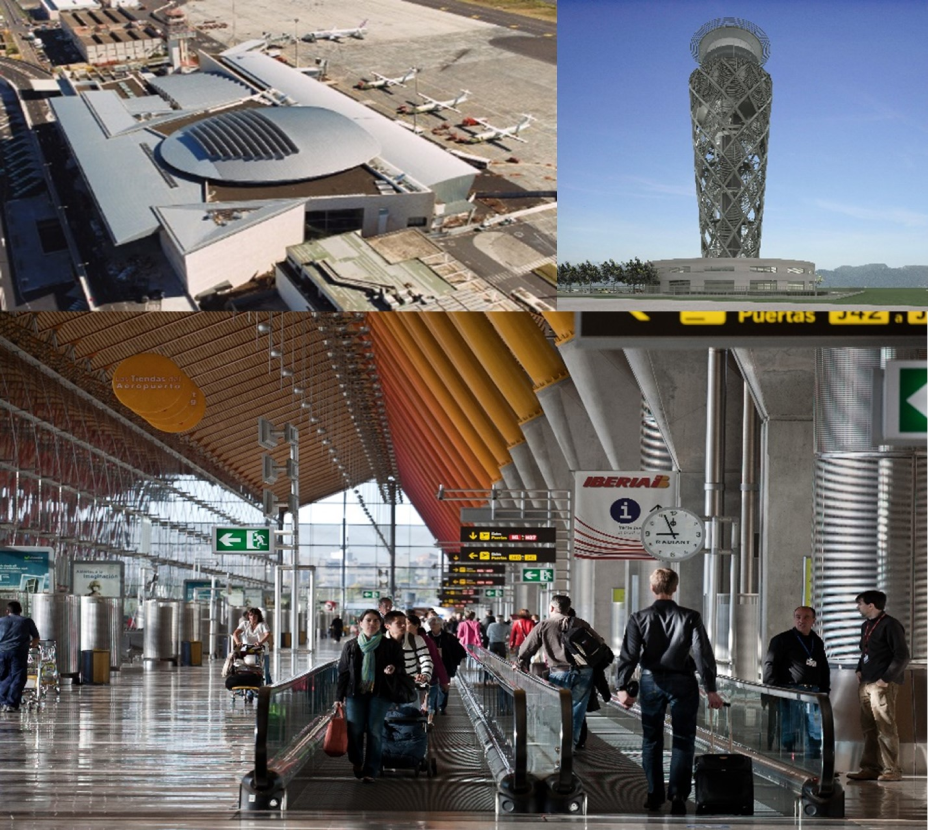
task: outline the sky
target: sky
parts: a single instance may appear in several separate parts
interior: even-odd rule
[[[699,232],[687,81],[696,64],[689,51],[691,36],[707,21],[728,16],[744,18],[764,29],[772,45],[765,68],[774,81],[761,257],[810,260],[820,269],[881,262],[893,267],[928,263],[928,2],[913,0],[870,2],[811,0],[559,0],[559,180],[559,262],[700,257]]]

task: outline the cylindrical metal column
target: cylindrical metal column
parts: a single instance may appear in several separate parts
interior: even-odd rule
[[[83,596],[81,600],[81,620],[80,651],[105,650],[110,651],[112,646],[111,615],[111,606],[106,597],[97,597]]]
[[[724,492],[726,379],[727,351],[710,347],[708,351],[707,405],[704,513],[708,524],[707,535],[710,548],[704,555],[704,612],[707,632],[713,645],[718,643],[718,619],[717,596],[719,592],[719,557],[716,552],[720,546],[720,526],[717,520],[723,516]]]
[[[106,599],[109,606],[110,640],[110,671],[120,671],[123,633],[125,627],[123,617],[123,599],[114,597]]]
[[[32,615],[41,638],[55,641],[58,671],[61,676],[76,677],[80,672],[80,597],[66,594],[33,594]]]
[[[153,671],[171,669],[174,664],[172,648],[172,636],[173,614],[171,608],[160,600],[156,599],[145,600],[144,607],[143,669],[147,671]]]
[[[754,583],[754,541],[757,498],[757,458],[758,444],[757,439],[758,417],[749,386],[746,382],[743,389],[742,467],[741,486],[740,549],[741,553],[740,576],[738,584],[732,582],[732,593],[737,588],[742,593],[751,593],[755,590]]]

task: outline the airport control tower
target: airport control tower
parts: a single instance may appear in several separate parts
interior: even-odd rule
[[[691,51],[699,66],[692,74],[689,82],[696,185],[698,196],[702,257],[759,257],[760,251],[772,88],[772,80],[763,67],[769,56],[769,40],[759,27],[743,19],[727,17],[711,21],[696,32],[691,41]]]

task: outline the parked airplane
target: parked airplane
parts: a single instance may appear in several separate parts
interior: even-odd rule
[[[419,113],[440,113],[443,109],[448,109],[456,112],[460,112],[457,106],[467,100],[470,94],[470,90],[462,90],[454,99],[447,101],[439,101],[423,94],[419,93],[420,97],[424,99],[426,103],[418,105],[405,105],[399,108],[398,112],[406,114]]]
[[[417,67],[410,67],[402,77],[396,78],[389,78],[376,72],[371,72],[375,80],[362,79],[355,87],[363,90],[375,89],[379,88],[383,89],[387,89],[392,86],[397,85],[405,87],[405,82],[415,77],[418,71]]]
[[[366,32],[365,24],[369,21],[366,19],[360,23],[358,27],[351,29],[333,29],[310,32],[302,36],[302,40],[306,42],[314,42],[318,40],[329,40],[337,42],[344,38],[349,37],[359,39],[363,39]]]
[[[534,116],[526,114],[522,116],[522,120],[515,126],[504,128],[497,128],[492,126],[489,122],[484,119],[474,119],[478,123],[487,128],[486,131],[473,135],[466,139],[464,143],[474,144],[508,138],[525,143],[527,143],[525,139],[519,137],[519,132],[529,127],[531,123],[536,120]]]

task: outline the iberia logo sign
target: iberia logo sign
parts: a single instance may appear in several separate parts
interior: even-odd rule
[[[585,471],[576,473],[574,524],[574,554],[577,558],[596,559],[652,559],[645,551],[641,542],[641,527],[648,515],[656,509],[675,506],[678,502],[678,474],[674,472],[640,471]]]
[[[610,476],[592,475],[587,476],[582,486],[586,488],[590,487],[597,488],[669,488],[671,479],[669,475],[641,476],[633,477],[626,475],[614,475]]]

